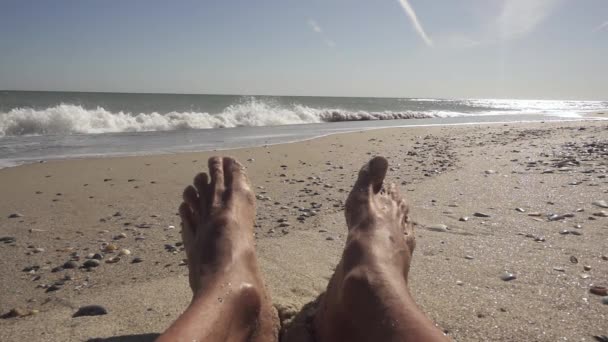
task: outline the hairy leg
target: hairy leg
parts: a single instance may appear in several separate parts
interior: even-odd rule
[[[393,183],[384,191],[382,186],[388,167],[387,159],[377,156],[361,169],[358,179],[347,200],[345,212],[348,229],[348,236],[342,258],[331,280],[314,320],[314,328],[318,341],[448,341],[446,337],[418,307],[410,294],[408,286],[408,274],[415,243],[413,228],[408,216],[408,207]]]
[[[209,159],[209,176],[202,172],[195,177],[194,186],[188,186],[183,193],[184,202],[179,209],[182,222],[182,236],[188,260],[190,286],[193,292],[193,298],[188,308],[167,330],[157,341],[276,341],[278,337],[278,318],[264,285],[257,262],[253,236],[253,227],[255,215],[255,199],[243,167],[235,160],[231,158],[214,157]]]

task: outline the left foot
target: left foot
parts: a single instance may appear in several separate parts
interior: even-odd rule
[[[179,209],[182,222],[182,236],[188,260],[190,286],[193,292],[193,302],[198,298],[210,295],[217,296],[218,301],[234,306],[235,315],[251,312],[258,317],[253,317],[252,332],[253,340],[268,341],[277,340],[278,330],[278,319],[262,280],[257,261],[254,243],[253,229],[255,214],[255,198],[242,165],[232,158],[212,157],[209,161],[209,175],[201,173],[194,178],[194,186],[188,186],[183,193],[184,202]]]

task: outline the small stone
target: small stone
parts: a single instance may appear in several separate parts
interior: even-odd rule
[[[515,208],[516,211],[523,213],[525,212],[525,209],[521,208],[517,207],[519,208]]]
[[[604,286],[591,286],[589,290],[590,293],[595,295],[602,296],[608,296],[608,288],[607,288]]]
[[[486,169],[485,174],[490,175],[490,174],[494,174],[497,172],[494,170],[487,170]]]
[[[11,214],[7,217],[10,218],[20,218],[25,216],[19,213],[14,213],[12,214]]]
[[[574,264],[578,264],[579,261],[578,260],[575,256],[570,256],[570,262]]]
[[[54,284],[50,286],[46,289],[45,293],[46,292],[52,292],[57,291],[61,289],[61,285],[59,284]]]
[[[514,274],[510,273],[507,272],[501,276],[501,280],[506,281],[511,281],[517,279],[517,278]]]
[[[117,250],[119,248],[115,245],[113,244],[109,244],[103,248],[104,252],[113,252]]]
[[[464,216],[466,217],[461,217],[460,216],[459,221],[464,222],[468,221],[469,219],[469,217]]]
[[[31,251],[34,253],[41,253],[45,251],[45,249],[43,248],[35,248]]]
[[[111,264],[116,263],[120,261],[120,257],[116,256],[112,257],[106,260],[106,264],[107,263]]]
[[[290,225],[290,224],[286,222],[283,222],[279,224],[280,229],[281,228],[285,227],[289,227]]]
[[[12,243],[16,241],[16,239],[15,237],[3,236],[5,237],[0,237],[0,242],[2,242],[6,244]]]
[[[553,267],[553,270],[560,272],[565,272],[565,269],[562,267]]]
[[[456,285],[461,286],[463,286],[465,284],[461,281],[456,281]]]
[[[3,314],[0,318],[5,319],[19,317],[25,317],[31,315],[32,313],[31,311],[27,309],[17,308],[13,308],[7,313]]]
[[[140,263],[144,261],[144,259],[140,257],[136,257],[130,262],[133,263]]]
[[[578,231],[572,231],[572,230],[568,232],[572,235],[578,236],[582,235],[582,233]]]
[[[118,240],[122,239],[127,238],[127,235],[125,233],[121,233],[113,237],[114,240]]]
[[[130,255],[131,253],[131,251],[127,249],[122,249],[119,251],[119,255],[124,256]]]
[[[570,234],[570,231],[568,230],[562,230],[558,233],[561,235],[566,235]]]
[[[608,296],[606,296],[602,298],[602,304],[607,305],[608,305]],[[606,338],[606,341],[608,341],[608,338]]]
[[[99,266],[100,264],[100,262],[96,259],[88,259],[90,260],[86,260],[83,264],[83,267],[88,268],[94,268]]]
[[[427,229],[432,231],[441,232],[447,232],[448,229],[447,225],[443,224],[436,224],[434,225],[428,226]]]
[[[76,313],[74,313],[72,317],[74,318],[84,316],[94,316],[105,315],[109,312],[102,306],[98,305],[87,305],[89,306],[84,306],[78,309]]]
[[[586,265],[583,267],[585,271],[589,271],[593,268],[591,266],[587,265]]]
[[[542,213],[538,212],[532,212],[527,215],[533,217],[538,217],[542,216]]]
[[[488,214],[479,212],[475,212],[473,215],[473,216],[478,217],[484,218],[488,218],[491,216]]]
[[[92,259],[99,260],[103,259],[104,257],[105,256],[101,253],[95,253],[94,255],[93,253]]]
[[[66,262],[65,262],[62,267],[65,269],[74,269],[79,267],[79,266],[78,262],[71,260]]]
[[[334,239],[334,238],[330,236],[331,237],[327,237],[326,240],[329,241],[333,241]]]
[[[607,202],[603,200],[598,200],[600,201],[596,201],[592,202],[592,204],[601,208],[608,208],[608,204]]]
[[[473,256],[467,255],[466,254],[465,259],[469,260],[473,260],[475,258]]]
[[[608,217],[608,212],[604,211],[600,211],[600,212],[593,213],[594,216],[601,217]]]

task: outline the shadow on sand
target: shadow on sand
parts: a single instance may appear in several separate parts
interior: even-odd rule
[[[104,338],[93,338],[86,341],[88,342],[152,342],[161,335],[157,333],[149,333],[147,334],[143,334],[129,335],[119,336]]]

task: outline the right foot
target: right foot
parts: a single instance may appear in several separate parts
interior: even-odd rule
[[[199,298],[210,296],[217,297],[217,301],[233,306],[234,316],[245,315],[243,320],[251,320],[251,325],[253,340],[268,341],[276,340],[278,332],[278,319],[264,286],[258,266],[254,248],[253,228],[255,216],[255,198],[242,165],[232,158],[213,157],[209,159],[209,175],[201,173],[194,178],[194,185],[186,188],[183,193],[184,203],[180,206],[179,211],[182,221],[182,236],[188,261],[190,286],[193,292],[193,303]],[[248,312],[255,317],[245,317]]]
[[[315,332],[319,341],[358,340],[400,340],[396,327],[399,323],[399,308],[410,301],[407,280],[412,255],[415,245],[412,225],[409,220],[407,205],[393,183],[384,191],[383,183],[388,167],[387,159],[377,156],[363,167],[345,205],[345,215],[349,232],[342,259],[331,279],[324,297],[320,304],[314,323]]]

